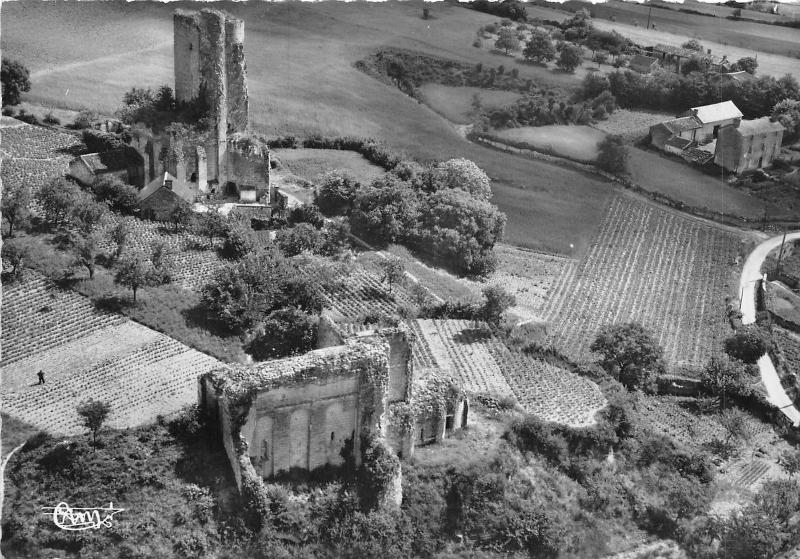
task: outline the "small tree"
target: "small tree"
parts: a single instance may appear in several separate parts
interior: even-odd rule
[[[136,297],[138,289],[152,285],[153,279],[152,266],[142,253],[135,253],[129,255],[119,262],[117,272],[115,276],[115,282],[120,285],[131,289],[133,293],[133,302],[136,303]]]
[[[248,348],[248,353],[258,360],[281,358],[307,352],[315,347],[317,336],[318,318],[296,308],[287,308],[278,310],[270,314],[262,327],[258,330]]]
[[[732,13],[732,17],[736,19],[741,18],[742,14],[742,9],[740,8],[735,8]]]
[[[544,31],[538,29],[533,31],[523,51],[523,55],[526,60],[541,64],[552,60],[556,55],[556,49],[549,35]]]
[[[313,226],[307,223],[299,223],[293,227],[280,230],[276,235],[275,240],[276,244],[283,254],[288,257],[295,256],[307,250],[314,251],[319,247],[322,242],[322,234]]]
[[[497,39],[495,42],[495,47],[504,51],[505,54],[508,54],[510,50],[517,51],[520,46],[520,42],[515,31],[507,27],[505,27],[499,30]]]
[[[768,347],[768,343],[765,335],[756,325],[748,325],[738,329],[735,334],[725,340],[725,350],[728,355],[749,364],[756,363],[760,357],[766,353]]]
[[[2,259],[8,262],[12,268],[10,274],[13,278],[19,276],[25,260],[31,255],[32,249],[31,242],[27,239],[11,239],[2,243]]]
[[[198,223],[198,233],[203,236],[208,238],[212,248],[214,245],[214,239],[223,236],[227,230],[227,219],[214,209],[210,209],[200,216]]]
[[[430,9],[427,7],[423,7],[423,19],[427,20],[430,16]]]
[[[629,323],[618,325],[608,325],[603,327],[590,347],[591,351],[601,354],[600,364],[606,372],[616,378],[624,385],[630,389],[641,389],[649,392],[654,389],[657,375],[663,372],[664,368],[662,359],[663,350],[644,327],[637,323]]]
[[[117,260],[121,255],[129,239],[130,234],[132,230],[132,226],[129,219],[121,219],[109,232],[109,239],[114,242],[116,246],[114,256]]]
[[[93,279],[95,268],[96,259],[101,254],[100,243],[100,233],[94,232],[81,237],[77,239],[73,246],[73,253],[77,264],[86,268],[89,274],[89,279]]]
[[[787,451],[782,454],[780,458],[779,463],[789,476],[793,478],[796,474],[800,472],[800,450],[795,450],[791,451]]]
[[[232,260],[237,260],[245,256],[254,250],[256,245],[253,232],[249,227],[236,224],[230,227],[229,231],[225,238],[221,252],[223,256]]]
[[[93,438],[93,445],[96,446],[97,442],[97,436],[108,416],[110,412],[110,405],[105,402],[91,399],[78,407],[77,412],[81,419],[83,425],[92,432]]]
[[[558,60],[556,64],[558,68],[569,73],[574,73],[575,69],[582,64],[582,49],[576,45],[566,45],[561,51]]]
[[[42,207],[44,212],[45,220],[51,225],[57,226],[62,224],[72,212],[76,204],[82,193],[78,186],[66,179],[62,178],[58,178],[42,186],[36,196]]]
[[[800,138],[800,100],[792,99],[784,99],[776,104],[772,109],[771,120],[779,122],[785,129],[783,141],[786,144]]]
[[[396,257],[390,257],[387,258],[380,261],[378,265],[383,274],[382,281],[386,282],[388,286],[388,293],[391,294],[393,285],[403,283],[405,279],[405,266],[402,260]]]
[[[179,228],[188,226],[191,222],[193,215],[192,207],[189,203],[183,200],[179,200],[175,207],[170,213],[169,218],[174,227],[174,231],[177,232]]]
[[[720,416],[720,422],[726,432],[726,439],[725,444],[729,444],[734,441],[740,444],[745,443],[752,439],[754,434],[750,425],[747,420],[746,414],[737,408],[730,408],[723,411]]]
[[[485,301],[481,309],[481,315],[485,321],[495,326],[499,326],[507,309],[516,304],[516,298],[513,294],[509,293],[501,286],[488,286],[483,289],[483,293]]]
[[[710,392],[718,398],[722,409],[727,408],[727,396],[734,394],[746,395],[749,391],[748,376],[745,364],[738,360],[730,358],[726,355],[713,356],[702,372],[700,380],[703,388]]]
[[[125,183],[115,176],[112,175],[99,178],[92,185],[92,189],[98,201],[106,202],[113,211],[128,215],[132,215],[138,207],[137,189],[133,186]]]
[[[175,273],[175,250],[164,239],[156,239],[151,244],[151,285],[163,285],[171,282]]]
[[[109,216],[108,206],[104,203],[95,201],[87,192],[80,192],[75,199],[71,212],[72,221],[77,228],[85,235],[89,235],[105,223]]]
[[[15,225],[20,225],[25,222],[29,214],[29,206],[32,199],[31,190],[21,182],[13,181],[6,181],[3,186],[2,199],[1,201],[2,215],[9,224],[8,237],[13,236],[13,232]]]
[[[608,135],[599,142],[598,149],[597,166],[610,173],[620,173],[626,171],[627,149],[621,136],[617,135]]]
[[[323,213],[329,216],[344,214],[348,213],[352,207],[356,192],[360,184],[346,171],[335,170],[330,172],[325,175],[320,186],[317,191],[315,200],[317,205]]]
[[[3,106],[10,105],[17,105],[20,101],[20,97],[23,92],[30,91],[31,86],[29,77],[29,71],[24,65],[19,62],[2,57],[0,73],[0,81],[2,85],[2,102]]]

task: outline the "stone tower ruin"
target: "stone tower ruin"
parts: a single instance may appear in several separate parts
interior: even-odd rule
[[[175,97],[178,102],[190,102],[201,99],[206,103],[214,132],[214,148],[206,151],[209,178],[224,175],[226,148],[228,134],[246,131],[248,124],[248,101],[244,47],[244,22],[218,10],[204,9],[200,11],[176,10],[173,20],[174,26],[174,51]]]

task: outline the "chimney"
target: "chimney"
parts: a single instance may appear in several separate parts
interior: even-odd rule
[[[165,179],[163,186],[167,189],[171,191],[173,188],[173,181],[170,179]]]

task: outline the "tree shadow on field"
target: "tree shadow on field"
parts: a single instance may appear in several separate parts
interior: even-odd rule
[[[201,302],[196,305],[180,311],[188,326],[198,328],[223,338],[234,338],[238,335],[229,329],[222,321],[209,315],[209,314]]]
[[[97,310],[122,314],[127,310],[134,306],[133,300],[130,297],[121,295],[107,295],[96,299],[94,303]]]
[[[488,328],[465,328],[453,336],[453,340],[457,343],[467,345],[491,339],[492,333]]]

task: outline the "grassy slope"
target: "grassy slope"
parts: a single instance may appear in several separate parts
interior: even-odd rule
[[[549,126],[512,128],[495,132],[498,137],[517,142],[523,142],[541,151],[550,152],[573,159],[589,162],[596,159],[598,152],[598,143],[606,136],[603,132],[587,126],[577,126],[551,125]]]
[[[764,213],[764,202],[739,190],[721,183],[720,178],[708,175],[680,161],[653,152],[631,147],[628,159],[628,169],[634,181],[649,190],[664,192],[691,205],[712,208],[750,218],[762,218]],[[785,210],[772,204],[767,204],[769,215],[773,217],[788,214]]]

